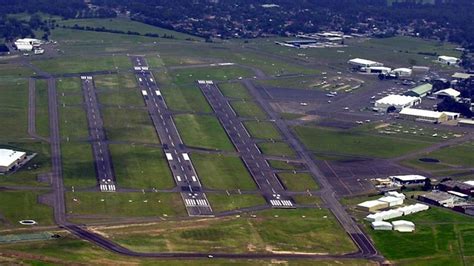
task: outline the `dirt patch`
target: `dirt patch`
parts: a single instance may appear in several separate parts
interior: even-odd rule
[[[388,127],[389,126],[391,125],[388,123],[385,123],[375,126],[375,129],[379,129]]]

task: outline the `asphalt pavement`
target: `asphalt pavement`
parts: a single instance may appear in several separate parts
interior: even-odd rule
[[[290,196],[286,195],[285,189],[279,180],[252,138],[230,105],[227,99],[222,94],[216,84],[211,81],[199,80],[198,85],[201,90],[214,111],[221,124],[230,138],[240,155],[242,160],[261,191],[264,197],[271,206],[277,208],[294,208],[294,202]]]
[[[202,185],[191,161],[190,156],[186,149],[174,122],[172,115],[169,111],[164,98],[151,72],[146,61],[143,57],[135,56],[130,58],[134,65],[134,69],[141,93],[156,131],[162,145],[164,153],[173,176],[175,182],[178,187],[187,211],[190,216],[212,216],[213,212],[205,193],[202,190]]]
[[[92,76],[81,76],[83,94],[86,110],[86,114],[88,123],[89,139],[92,147],[97,181],[100,191],[105,192],[112,192],[116,191],[116,180],[111,159],[109,147],[106,138],[102,117],[100,111],[95,88],[94,81]]]

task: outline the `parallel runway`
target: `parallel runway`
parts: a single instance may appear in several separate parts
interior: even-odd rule
[[[81,76],[82,86],[86,108],[90,142],[92,146],[95,167],[96,169],[96,176],[100,191],[107,192],[112,192],[116,191],[116,181],[111,160],[110,152],[106,140],[106,136],[95,90],[94,82],[92,76]]]
[[[185,150],[185,148],[172,117],[168,110],[166,103],[156,83],[152,74],[148,69],[147,63],[143,57],[135,56],[131,58],[139,86],[153,124],[161,142],[164,152],[175,181],[178,187],[186,207],[187,212],[191,216],[212,216],[213,212],[205,194],[202,191],[202,186],[195,170],[193,166],[189,155]]]
[[[218,87],[211,81],[198,81],[198,86],[202,91],[231,140],[238,151],[241,155],[242,160],[251,174],[265,198],[273,207],[280,208],[290,208],[294,207],[293,199],[285,194],[285,189],[264,157],[254,141],[250,136],[246,129],[233,110],[228,101],[221,93]]]

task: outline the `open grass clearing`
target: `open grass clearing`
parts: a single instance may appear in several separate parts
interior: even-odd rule
[[[272,122],[262,121],[245,121],[244,124],[250,135],[255,138],[262,139],[266,139],[281,140],[282,138],[281,134],[279,132],[275,126]]]
[[[53,224],[53,220],[52,209],[45,205],[38,203],[38,198],[41,194],[37,192],[25,191],[3,191],[0,194],[0,202],[3,202],[0,206],[0,213],[1,217],[0,222],[0,228],[4,229],[9,228],[26,227],[19,224],[19,220],[34,220],[41,226],[49,225]]]
[[[298,126],[294,128],[298,136],[305,145],[311,150],[317,152],[335,154],[343,154],[359,156],[366,156],[382,158],[391,158],[399,156],[430,146],[433,142],[424,141],[407,138],[402,138],[372,134],[366,132],[354,130],[342,130],[319,127]]]
[[[111,56],[89,57],[61,57],[53,59],[35,60],[31,62],[39,68],[44,71],[52,74],[67,73],[77,73],[97,71],[105,70],[128,69],[132,68],[132,65],[128,58],[128,57],[120,55],[121,56]]]
[[[42,79],[43,80],[36,80],[35,83],[36,91],[35,89],[36,96],[35,103],[36,107],[35,111],[36,121],[36,131],[40,136],[49,137],[49,115],[48,106],[49,108],[48,101],[48,92],[47,81]]]
[[[64,107],[60,106],[59,109],[60,133],[62,138],[77,139],[87,139],[89,135],[88,128],[88,124],[85,110],[81,107]]]
[[[128,193],[108,193],[86,192],[66,192],[67,210],[68,214],[79,215],[92,215],[99,216],[104,218],[137,217],[184,216],[186,212],[179,193],[136,193],[132,192]]]
[[[232,107],[238,116],[241,117],[248,118],[263,119],[267,118],[267,116],[264,112],[255,102],[245,101],[231,101],[230,103]]]
[[[300,170],[305,169],[305,168],[304,164],[291,162],[289,161],[267,160],[272,168],[279,170]]]
[[[96,184],[96,175],[92,151],[90,144],[81,144],[69,142],[69,143],[61,143],[62,160],[63,168],[64,186],[69,187],[73,186],[76,187],[94,187]]]
[[[158,143],[159,140],[147,111],[136,109],[112,108],[101,109],[108,140],[121,141],[153,143]]]
[[[232,151],[235,150],[233,146],[219,122],[214,116],[184,114],[182,115],[175,115],[174,120],[181,136],[184,142],[187,146],[204,148],[209,149]]]
[[[153,188],[162,189],[169,189],[175,186],[173,179],[166,160],[161,149],[136,145],[131,145],[114,144],[109,145],[116,178],[118,183],[122,187],[130,188],[149,189]]]
[[[233,194],[229,195],[225,194],[207,193],[206,195],[209,201],[212,208],[215,213],[250,207],[255,206],[265,205],[267,203],[262,196],[257,194]]]
[[[296,157],[296,153],[295,152],[287,143],[283,142],[266,142],[264,143],[259,143],[257,144],[259,148],[262,152],[263,154],[268,155],[286,157],[292,157],[290,158]]]
[[[94,83],[96,87],[99,91],[104,90],[111,90],[116,91],[127,90],[125,91],[132,90],[137,90],[137,86],[136,79],[134,75],[130,73],[123,73],[119,74],[100,75],[94,76]]]
[[[218,86],[224,96],[231,98],[247,100],[249,100],[252,98],[246,87],[240,83],[219,83],[219,85]]]
[[[15,78],[7,76],[2,71],[2,76],[0,76],[0,117],[2,117],[2,123],[0,127],[0,142],[6,142],[20,138],[27,138],[28,112],[28,80],[21,78]],[[6,71],[10,71],[10,69],[5,69]]]
[[[248,190],[257,189],[254,181],[245,167],[242,161],[239,157],[209,154],[201,154],[193,153],[191,157],[199,177],[204,186],[211,189],[237,189]]]
[[[207,80],[220,81],[235,80],[241,77],[249,77],[254,76],[252,72],[246,68],[244,68],[237,66],[218,66],[214,67],[201,67],[186,69],[182,69],[174,70],[170,73],[173,75],[174,83],[178,85],[193,84],[197,82],[197,80]]]
[[[176,221],[164,222],[150,226],[138,226],[119,229],[99,229],[113,240],[133,250],[147,252],[158,251],[163,252],[182,251],[207,252],[211,253],[226,252],[246,253],[278,251],[311,252],[337,254],[355,251],[355,247],[347,235],[340,227],[337,221],[327,210],[299,209],[295,210],[271,210],[254,213],[255,219],[248,214],[243,214],[239,217],[231,217],[185,221]]]
[[[318,186],[311,175],[308,173],[278,173],[278,176],[288,190],[293,191],[301,191],[314,190],[318,189]]]

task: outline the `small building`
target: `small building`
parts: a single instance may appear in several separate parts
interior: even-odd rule
[[[448,121],[451,120],[457,120],[461,115],[460,113],[452,112],[443,111],[444,114],[446,114]]]
[[[434,205],[439,206],[451,207],[454,205],[455,197],[455,196],[448,194],[450,193],[439,191],[434,191],[429,193],[421,195],[418,196],[418,200]]]
[[[376,213],[367,215],[365,219],[366,220],[370,222],[387,220],[403,216],[403,212],[402,212],[398,210],[386,210],[388,211],[383,211]]]
[[[470,119],[459,119],[458,121],[458,125],[460,126],[467,127],[474,127],[474,120]]]
[[[364,67],[360,68],[361,73],[362,72],[365,72],[371,74],[387,74],[391,72],[391,68],[382,66],[374,66],[372,67]]]
[[[408,96],[400,95],[396,95],[392,94],[380,99],[375,102],[375,106],[378,110],[382,112],[386,112],[390,108],[395,108],[395,111],[401,111],[403,108],[410,107],[414,106],[420,103],[421,103],[421,98],[417,97]]]
[[[412,66],[412,68],[413,72],[424,73],[426,73],[430,71],[430,67],[426,66]]]
[[[376,185],[383,186],[388,186],[392,185],[392,180],[389,178],[377,178],[374,180]]]
[[[429,206],[424,204],[418,203],[410,205],[408,205],[395,209],[402,212],[404,216],[419,212],[424,211],[429,209]]]
[[[420,185],[424,184],[427,178],[423,176],[419,175],[399,175],[395,176],[390,176],[390,177],[393,181],[394,182],[399,184],[400,185]]]
[[[382,221],[375,221],[371,223],[371,227],[375,230],[388,230],[388,231],[392,230],[392,224],[388,222]]]
[[[433,94],[435,95],[439,98],[453,98],[453,99],[458,97],[462,94],[460,92],[456,90],[451,88],[447,88],[436,92]]]
[[[464,182],[457,181],[451,180],[441,182],[438,186],[439,189],[446,192],[450,191],[454,191],[459,192],[465,194],[469,196],[474,196],[474,186]]]
[[[363,68],[374,67],[383,66],[383,64],[375,61],[358,58],[354,58],[356,59],[350,59],[347,63],[353,66],[353,68],[359,69]]]
[[[385,202],[387,203],[389,207],[391,207],[398,206],[403,204],[404,200],[403,198],[394,197],[390,196],[385,196],[380,198],[379,197],[378,201]]]
[[[470,180],[468,181],[464,181],[464,183],[469,185],[474,186],[474,180]]]
[[[448,65],[455,65],[459,63],[460,61],[460,59],[455,57],[449,56],[438,56],[438,60],[436,60],[440,63]]]
[[[410,77],[412,74],[412,69],[408,68],[395,68],[397,69],[393,69],[390,74],[394,75],[398,77]]]
[[[17,151],[9,149],[0,149],[0,173],[5,173],[15,169],[15,167],[19,166],[22,161],[26,158],[26,154],[25,152]]]
[[[421,122],[438,123],[442,123],[448,121],[448,116],[443,112],[419,109],[409,108],[404,108],[400,111],[399,115],[399,117],[404,119],[417,121]]]
[[[471,78],[474,78],[474,74],[464,73],[460,73],[458,72],[456,73],[451,76],[453,79],[462,80],[467,80]]]
[[[389,207],[389,205],[387,202],[383,202],[378,200],[369,200],[371,201],[367,201],[360,203],[357,205],[357,209],[369,212],[375,212],[375,211]]]
[[[395,197],[400,198],[404,200],[407,197],[404,194],[396,191],[388,191],[387,193],[386,191],[384,195],[387,196]]]
[[[16,44],[15,45],[19,51],[26,52],[32,51],[35,47],[39,47],[43,42],[41,40],[30,38],[24,38],[22,39],[17,39],[14,44]]]
[[[460,204],[462,205],[457,205],[453,207],[453,210],[463,213],[467,215],[474,216],[474,204]]]
[[[431,91],[433,87],[433,85],[428,83],[424,83],[426,84],[423,84],[413,88],[405,93],[403,94],[407,96],[419,97],[421,98],[427,96]]]
[[[393,230],[400,232],[413,232],[415,229],[415,225],[413,222],[404,220],[398,220],[392,222],[393,228]]]

